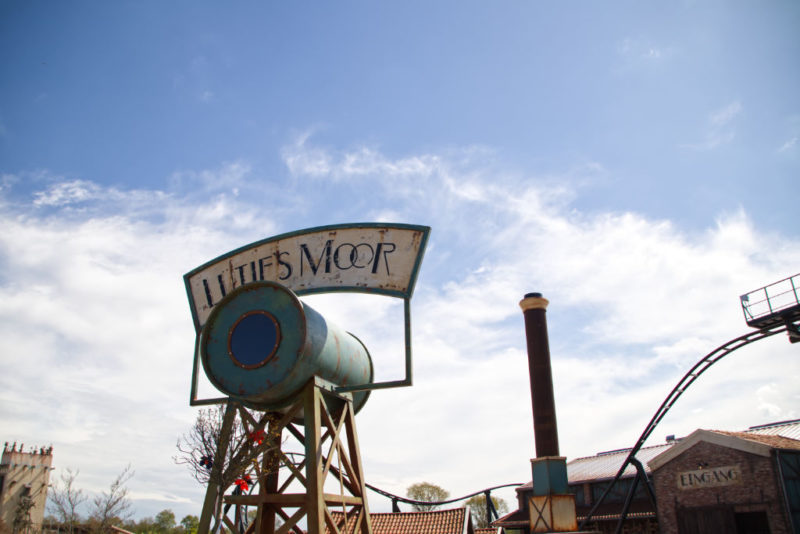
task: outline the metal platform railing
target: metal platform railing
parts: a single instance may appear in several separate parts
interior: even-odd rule
[[[745,320],[748,325],[755,328],[763,329],[782,323],[800,320],[800,273],[795,275],[742,295],[740,299]]]

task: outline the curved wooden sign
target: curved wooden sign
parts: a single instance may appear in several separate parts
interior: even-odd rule
[[[407,299],[411,298],[431,227],[403,224],[361,223],[317,227],[268,238],[234,250],[195,269],[185,275],[184,280],[196,330],[202,328],[213,308],[224,296],[240,286],[257,281],[274,281],[286,286],[298,295],[323,292],[342,291],[377,293]]]

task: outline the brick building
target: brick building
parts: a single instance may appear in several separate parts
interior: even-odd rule
[[[26,533],[39,530],[43,520],[52,461],[52,447],[37,449],[33,448],[28,452],[24,452],[22,443],[18,450],[15,442],[10,448],[6,442],[0,462],[0,518],[10,531]]]
[[[753,433],[698,430],[649,462],[658,504],[658,520],[661,532],[687,534],[715,532],[790,534],[800,532],[800,441],[776,435],[761,435]]]
[[[697,534],[704,533],[763,534],[800,534],[800,419],[753,427],[743,432],[699,430],[680,440],[670,436],[665,443],[642,448],[637,455],[656,494],[654,503],[643,484],[637,485],[622,532],[626,534]],[[577,518],[582,521],[614,478],[631,449],[619,449],[567,462],[568,490],[575,495]],[[614,532],[637,470],[631,464],[584,528],[606,534]],[[517,488],[518,508],[492,524],[503,528],[507,534],[527,534],[529,530],[528,498],[532,493],[532,483]]]

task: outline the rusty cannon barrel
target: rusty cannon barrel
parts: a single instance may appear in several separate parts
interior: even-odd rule
[[[373,364],[368,351],[358,338],[329,322],[315,310],[299,300],[293,292],[279,283],[263,281],[245,285],[228,295],[214,307],[200,335],[199,347],[202,364],[207,377],[217,389],[253,408],[266,411],[278,410],[290,404],[308,381],[316,375],[338,386],[356,386],[372,384],[374,376]],[[369,391],[358,391],[353,394],[354,409],[358,411],[368,399]]]

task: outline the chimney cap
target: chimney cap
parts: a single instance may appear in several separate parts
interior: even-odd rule
[[[523,312],[534,309],[540,309],[545,310],[549,302],[547,299],[543,298],[541,293],[537,292],[533,292],[531,293],[527,293],[523,299],[519,304]]]

